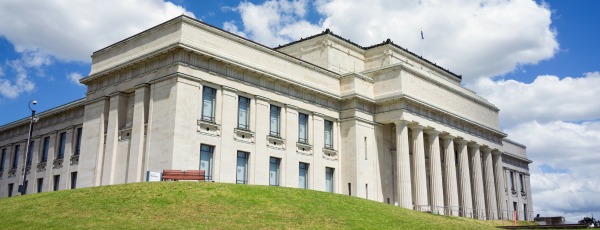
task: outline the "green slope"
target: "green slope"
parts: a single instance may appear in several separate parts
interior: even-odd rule
[[[59,229],[72,228],[135,229],[188,229],[192,228],[209,229],[280,229],[284,228],[299,229],[481,229],[492,228],[497,225],[510,225],[510,222],[488,221],[478,221],[465,218],[442,216],[416,212],[381,203],[343,195],[289,188],[212,183],[184,182],[156,182],[152,183],[138,183],[34,194],[24,196],[0,199],[0,229],[49,228]]]

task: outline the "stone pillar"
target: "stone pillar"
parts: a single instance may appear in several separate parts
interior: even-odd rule
[[[444,176],[444,203],[447,209],[447,215],[455,216],[459,216],[459,206],[457,182],[457,175],[455,163],[456,161],[453,141],[454,137],[449,135],[441,135],[444,158],[445,159],[443,168],[444,170],[443,174]]]
[[[397,201],[399,202],[399,206],[408,209],[412,209],[413,207],[412,191],[410,165],[410,152],[409,148],[408,135],[408,128],[407,126],[408,122],[404,120],[400,120],[395,122],[396,128],[396,168],[397,176],[396,180],[397,190]]]
[[[493,168],[492,160],[491,149],[487,147],[481,148],[483,162],[483,166],[485,194],[485,201],[487,209],[487,218],[491,220],[497,219],[497,204],[495,184]]]
[[[417,125],[411,125],[412,136],[411,140],[413,144],[412,147],[413,147],[412,174],[412,180],[414,183],[413,190],[415,210],[420,211],[429,211],[428,192],[427,187],[426,166],[424,149],[423,132],[423,126]]]
[[[118,143],[119,121],[120,113],[124,113],[126,111],[119,111],[120,107],[125,103],[123,101],[125,96],[120,93],[114,93],[110,95],[110,101],[108,119],[107,131],[106,135],[105,156],[103,165],[102,176],[102,180],[101,185],[110,185],[114,183],[115,179],[115,172],[117,156],[118,152],[117,147]]]
[[[474,218],[482,220],[486,220],[485,209],[485,201],[484,188],[482,174],[481,157],[479,149],[480,145],[473,143],[469,143],[468,147],[469,149],[470,160],[472,180],[472,190],[474,209]]]
[[[502,160],[502,152],[497,150],[492,151],[494,172],[496,187],[496,195],[498,207],[498,219],[508,219],[507,212],[505,191],[506,191],[503,171]]]
[[[428,134],[428,140],[427,147],[429,150],[429,166],[431,179],[430,184],[430,189],[432,212],[436,214],[444,213],[444,194],[443,190],[442,169],[440,151],[439,139],[438,137],[440,132],[435,130],[428,130],[424,131]]]
[[[144,181],[144,169],[143,165],[145,148],[145,137],[146,129],[145,125],[148,117],[149,89],[149,84],[141,84],[136,86],[135,87],[134,102],[131,140],[130,151],[130,155],[128,163],[127,182],[139,182]]]
[[[455,142],[459,160],[458,170],[459,170],[458,174],[459,194],[459,203],[461,207],[461,216],[468,217],[473,217],[473,209],[471,187],[471,180],[469,167],[469,163],[468,150],[466,145],[467,141],[463,139],[460,139]]]

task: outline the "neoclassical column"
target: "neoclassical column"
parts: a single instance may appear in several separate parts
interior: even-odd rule
[[[482,174],[482,167],[480,151],[480,145],[473,142],[468,144],[468,148],[470,157],[471,172],[472,178],[472,190],[474,209],[474,218],[482,220],[486,220],[485,211],[485,201],[484,188]]]
[[[114,184],[115,178],[115,171],[117,159],[117,147],[119,139],[118,136],[120,120],[119,118],[121,113],[127,112],[121,110],[125,103],[126,103],[125,99],[126,97],[120,92],[109,94],[110,98],[110,102],[109,106],[108,119],[105,148],[104,159],[102,174],[102,181],[101,185],[110,185]]]
[[[425,131],[428,136],[428,140],[427,147],[429,150],[429,166],[431,179],[430,183],[431,201],[432,210],[431,211],[435,214],[444,213],[444,195],[443,191],[442,170],[440,151],[439,142],[439,135],[440,131],[429,129]]]
[[[128,177],[126,182],[137,182],[144,181],[144,173],[143,168],[145,135],[146,131],[145,125],[148,119],[148,113],[150,88],[148,84],[135,85],[134,103],[132,125],[132,132],[130,144],[130,154],[128,164]]]
[[[412,180],[414,184],[413,189],[414,200],[415,210],[420,211],[429,211],[429,205],[427,185],[426,170],[426,166],[424,149],[423,132],[423,126],[415,124],[409,126],[412,132],[412,136],[411,138],[413,151],[412,170]]]
[[[458,190],[457,185],[457,174],[455,164],[456,161],[453,141],[454,137],[446,134],[445,135],[441,135],[443,152],[445,161],[444,162],[443,170],[444,180],[444,203],[447,209],[447,215],[458,216],[459,212]]]
[[[469,163],[468,150],[466,145],[467,141],[463,139],[459,139],[455,141],[456,145],[456,150],[458,154],[459,162],[458,166],[459,174],[458,178],[459,190],[459,203],[461,207],[461,215],[465,217],[473,217],[473,209],[471,187],[471,180],[469,167]]]
[[[493,167],[491,151],[493,151],[488,147],[482,147],[481,152],[483,161],[483,165],[485,196],[485,201],[487,209],[487,218],[492,220],[497,219],[497,204],[495,184]]]
[[[408,128],[407,126],[408,122],[404,120],[400,120],[395,122],[396,128],[396,168],[397,176],[396,180],[397,190],[397,201],[399,202],[399,206],[408,209],[413,209],[412,188],[411,182],[410,161],[408,135]]]
[[[498,207],[498,219],[508,219],[508,216],[506,216],[506,212],[507,208],[506,204],[505,183],[503,174],[502,157],[502,152],[493,149],[492,153],[494,172],[496,187],[496,196]]]

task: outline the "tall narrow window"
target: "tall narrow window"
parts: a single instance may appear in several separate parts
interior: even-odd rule
[[[525,190],[524,187],[524,183],[523,174],[519,174],[520,190],[522,192],[526,191]]]
[[[60,188],[60,175],[54,175],[53,178],[53,191],[58,191]]]
[[[241,151],[237,151],[237,158],[236,179],[236,183],[241,184],[247,184],[248,182],[248,165],[249,153]]]
[[[6,148],[4,148],[4,150],[3,148],[1,152],[0,167],[0,172],[3,172],[4,170],[5,161],[6,157]]]
[[[71,172],[71,189],[75,189],[76,188],[77,176],[77,172]]]
[[[56,158],[57,159],[63,159],[64,157],[65,148],[66,140],[66,132],[63,132],[59,134],[59,139],[58,154]]]
[[[41,193],[43,190],[43,178],[38,178],[37,181],[37,193]]]
[[[299,133],[298,138],[299,136],[298,142],[306,144],[308,144],[308,116],[307,114],[299,113]]]
[[[280,137],[280,112],[281,108],[277,106],[273,105],[270,105],[270,135],[276,137]]]
[[[250,105],[250,99],[245,97],[239,96],[238,99],[238,128],[240,129],[249,130],[249,121],[250,115],[249,117]]]
[[[510,174],[510,178],[511,190],[514,191],[515,191],[514,175],[514,174],[511,170]]]
[[[326,191],[329,192],[334,192],[334,168],[326,167],[325,181],[326,183]]]
[[[522,220],[527,220],[527,204],[523,204],[523,209],[524,219]]]
[[[12,197],[14,186],[14,185],[15,184],[11,183],[9,184],[8,185],[8,197]]]
[[[28,152],[27,156],[27,160],[26,162],[27,166],[30,166],[32,162],[32,154],[34,150],[35,142],[32,140],[30,143]]]
[[[80,153],[81,142],[82,136],[82,127],[78,127],[80,128],[77,128],[75,150],[74,155],[79,155]]]
[[[324,135],[325,141],[324,139],[325,144],[325,148],[332,149],[333,149],[333,122],[328,120],[325,120],[324,123]]]
[[[279,186],[280,184],[279,180],[280,176],[280,158],[272,157],[270,157],[269,177],[269,184],[273,186]]]
[[[49,151],[50,137],[45,137],[43,141],[43,148],[41,152],[40,162],[43,163],[43,162],[47,162],[48,152]]]
[[[213,158],[214,146],[206,145],[202,144],[201,146],[200,161],[200,170],[204,170],[205,172],[205,180],[209,181],[213,181],[212,180]]]
[[[27,194],[28,180],[25,180],[22,188],[23,189],[23,193],[22,193],[23,195]]]
[[[365,160],[368,160],[368,150],[367,152],[368,148],[367,137],[364,137],[364,154]]]
[[[307,163],[300,162],[299,165],[299,181],[298,179],[299,184],[298,187],[300,188],[307,189],[308,187],[308,176],[309,164]]]
[[[19,154],[20,145],[15,145],[14,150],[12,162],[11,169],[16,169],[18,164],[18,152]]]
[[[216,93],[216,89],[209,87],[205,86],[203,87],[202,110],[202,120],[213,122],[215,121],[215,115]]]

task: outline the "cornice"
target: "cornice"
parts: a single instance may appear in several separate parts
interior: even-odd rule
[[[55,107],[45,111],[36,114],[40,119],[73,109],[77,107],[82,106],[85,104],[86,98],[82,98],[75,101]],[[0,126],[0,132],[23,125],[28,125],[29,123],[29,117],[30,119],[29,115],[28,117],[20,119],[16,121]]]

